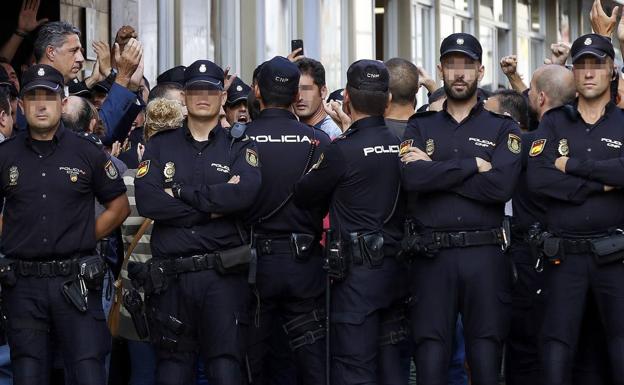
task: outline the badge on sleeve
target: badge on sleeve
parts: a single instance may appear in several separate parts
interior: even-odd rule
[[[143,177],[148,173],[150,165],[150,160],[145,160],[141,162],[138,167],[136,177],[138,179]]]
[[[163,171],[165,178],[165,183],[168,183],[172,181],[175,174],[175,166],[174,162],[167,162],[164,167]]]
[[[409,139],[404,141],[400,144],[399,152],[399,156],[403,156],[413,144],[413,139]]]
[[[520,137],[514,134],[509,134],[508,141],[508,148],[511,152],[515,154],[519,154],[521,151],[521,141]]]
[[[11,166],[9,169],[9,186],[16,186],[19,176],[19,171],[17,167],[18,166]]]
[[[115,166],[112,161],[113,160],[108,160],[108,161],[105,165],[105,170],[106,174],[109,179],[114,180],[118,178],[118,172]]]
[[[559,141],[558,150],[560,156],[566,156],[566,158],[569,154],[569,147],[567,139],[562,139]]]
[[[532,158],[533,157],[540,155],[543,151],[545,147],[546,141],[546,139],[540,139],[533,141],[533,142],[530,149],[529,154]]]
[[[435,150],[435,144],[433,139],[427,139],[426,144],[425,151],[428,156],[432,156]]]
[[[248,149],[246,149],[246,154],[245,156],[247,163],[253,167],[258,167],[258,158],[257,154],[254,150]]]

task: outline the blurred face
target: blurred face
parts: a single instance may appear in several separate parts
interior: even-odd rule
[[[18,78],[16,72],[11,64],[7,63],[0,63],[7,73],[12,84],[13,84],[19,93],[20,90],[20,86]]]
[[[52,58],[53,65],[57,70],[63,74],[66,82],[77,77],[78,73],[81,71],[84,60],[81,44],[78,35],[75,34],[68,35],[65,42],[60,48],[53,49],[52,54],[53,60]]]
[[[188,112],[188,116],[197,119],[208,119],[217,118],[227,95],[226,95],[225,91],[212,89],[201,85],[201,82],[199,86],[193,85],[185,89],[185,103]]]
[[[91,100],[95,107],[99,110],[102,106],[108,94],[100,91],[94,90],[92,92],[92,100]]]
[[[596,99],[602,97],[610,91],[610,84],[613,74],[613,63],[611,59],[602,60],[598,58],[589,55],[585,55],[578,59],[573,65],[573,70],[576,88],[581,97],[588,99]]]
[[[465,55],[458,53],[452,53],[444,56],[438,69],[443,79],[445,92],[448,99],[455,100],[467,100],[474,96],[477,90],[478,84],[482,77],[484,69],[480,62],[472,59]]]
[[[9,103],[9,111],[4,111],[0,112],[0,131],[5,138],[11,137],[13,130],[13,125],[14,121],[12,117],[13,114],[12,109]]]
[[[317,112],[319,108],[322,108],[323,96],[323,90],[319,86],[315,84],[313,78],[309,75],[303,73],[300,77],[299,88],[299,97],[295,105],[295,112],[300,118],[305,119],[311,117]]]
[[[249,113],[247,109],[247,100],[246,99],[240,101],[233,105],[227,105],[223,108],[225,108],[226,119],[230,125],[232,125],[237,122],[242,123],[249,123],[250,119]]]
[[[60,94],[46,89],[39,88],[30,91],[25,94],[23,100],[24,112],[29,128],[36,133],[46,133],[57,128],[61,117],[62,107],[62,99]]]

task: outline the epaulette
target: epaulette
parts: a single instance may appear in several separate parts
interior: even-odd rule
[[[498,113],[493,111],[487,110],[489,113],[497,117],[507,119],[513,120],[515,121],[511,115],[504,113]]]
[[[0,142],[0,145],[7,143],[15,139],[17,137],[15,136],[10,136],[12,137],[7,138],[4,140]]]
[[[81,133],[76,133],[77,136],[101,148],[103,147],[103,143],[102,142],[98,136],[92,133],[83,132]]]
[[[349,128],[340,135],[335,138],[334,138],[333,142],[337,141],[338,140],[346,139],[349,136],[356,132],[358,130],[353,130],[350,128]]]

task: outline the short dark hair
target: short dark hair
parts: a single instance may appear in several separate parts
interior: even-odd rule
[[[392,102],[401,105],[414,105],[419,87],[419,79],[418,68],[411,62],[402,58],[391,58],[384,63],[389,72],[389,88],[392,95]]]
[[[319,61],[309,58],[303,58],[296,62],[300,72],[303,75],[307,75],[313,78],[313,82],[320,88],[326,85],[325,72],[324,66]]]
[[[494,92],[492,96],[493,97],[497,98],[500,106],[500,112],[509,114],[515,121],[517,121],[522,129],[526,129],[528,126],[528,104],[526,98],[520,93],[516,91],[508,89],[501,89]]]
[[[55,21],[44,24],[41,28],[34,43],[34,51],[35,59],[38,63],[44,55],[47,47],[50,46],[57,48],[61,47],[66,41],[68,35],[74,34],[79,36],[81,35],[80,30],[68,22],[62,21]]]
[[[62,114],[61,118],[64,126],[70,130],[76,132],[82,133],[87,131],[89,127],[90,121],[94,118],[93,114],[93,110],[90,105],[90,102],[84,98],[80,97],[79,100],[81,100],[81,104],[76,113],[69,114],[65,113]]]
[[[183,91],[183,87],[177,83],[162,83],[157,85],[151,89],[148,95],[148,103],[154,99],[159,98],[166,98],[167,94],[171,91]]]
[[[347,84],[346,89],[350,99],[352,107],[360,113],[372,116],[383,116],[387,105],[389,95],[389,91],[370,91],[357,89]]]
[[[260,86],[260,91],[261,97],[263,104],[267,107],[271,107],[288,108],[291,104],[295,102],[295,98],[297,94],[297,90],[291,93],[276,92],[276,90],[272,89],[265,89]]]
[[[10,95],[9,91],[7,87],[0,87],[0,112],[4,112],[9,115],[10,107]]]

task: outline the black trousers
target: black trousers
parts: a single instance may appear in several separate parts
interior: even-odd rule
[[[325,275],[322,266],[323,262],[320,253],[312,255],[308,261],[295,261],[293,255],[288,253],[263,255],[259,257],[257,276],[257,291],[259,303],[252,298],[251,324],[249,343],[249,357],[254,385],[262,385],[270,383],[272,373],[267,372],[269,367],[278,368],[289,367],[289,360],[284,358],[284,354],[291,356],[297,371],[298,384],[319,385],[325,384],[325,344],[324,339],[303,346],[292,352],[287,339],[299,336],[287,336],[286,342],[283,335],[276,335],[276,328],[298,317],[311,313],[316,310],[324,310]],[[281,358],[286,362],[271,362]],[[289,350],[280,352],[275,351],[284,348]]]
[[[88,294],[88,311],[82,313],[62,295],[62,284],[71,277],[38,278],[34,277],[19,277],[15,286],[11,287],[2,286],[2,295],[5,311],[8,318],[8,336],[15,385],[45,384],[49,383],[49,375],[53,359],[51,341],[59,342],[65,369],[65,378],[68,383],[80,385],[106,385],[105,357],[110,350],[110,337],[102,307],[102,290],[90,290]]]
[[[457,314],[461,313],[464,326],[466,353],[472,376],[472,385],[497,385],[503,342],[508,332],[511,310],[512,265],[508,256],[504,254],[499,246],[481,246],[460,248],[444,249],[434,258],[419,257],[413,263],[411,276],[413,303],[411,314],[412,334],[416,346],[415,359],[417,370],[417,381],[419,385],[442,385],[447,383],[448,375],[448,366],[451,358]]]
[[[593,295],[600,320],[605,332],[613,384],[624,384],[624,311],[624,265],[620,262],[607,265],[598,265],[591,255],[570,254],[558,265],[547,265],[546,270],[546,303],[544,323],[542,329],[543,338],[542,349],[542,359],[545,385],[572,384],[572,366],[578,343],[583,318],[589,293]]]
[[[157,385],[190,385],[195,383],[198,352],[205,363],[205,371],[208,382],[212,385],[240,385],[246,383],[244,351],[248,319],[247,307],[249,290],[246,275],[220,275],[214,270],[203,271],[184,273],[175,278],[169,279],[168,286],[164,292],[148,296],[146,304],[151,337],[156,349],[157,361]],[[170,320],[169,316],[173,316],[182,326]]]

